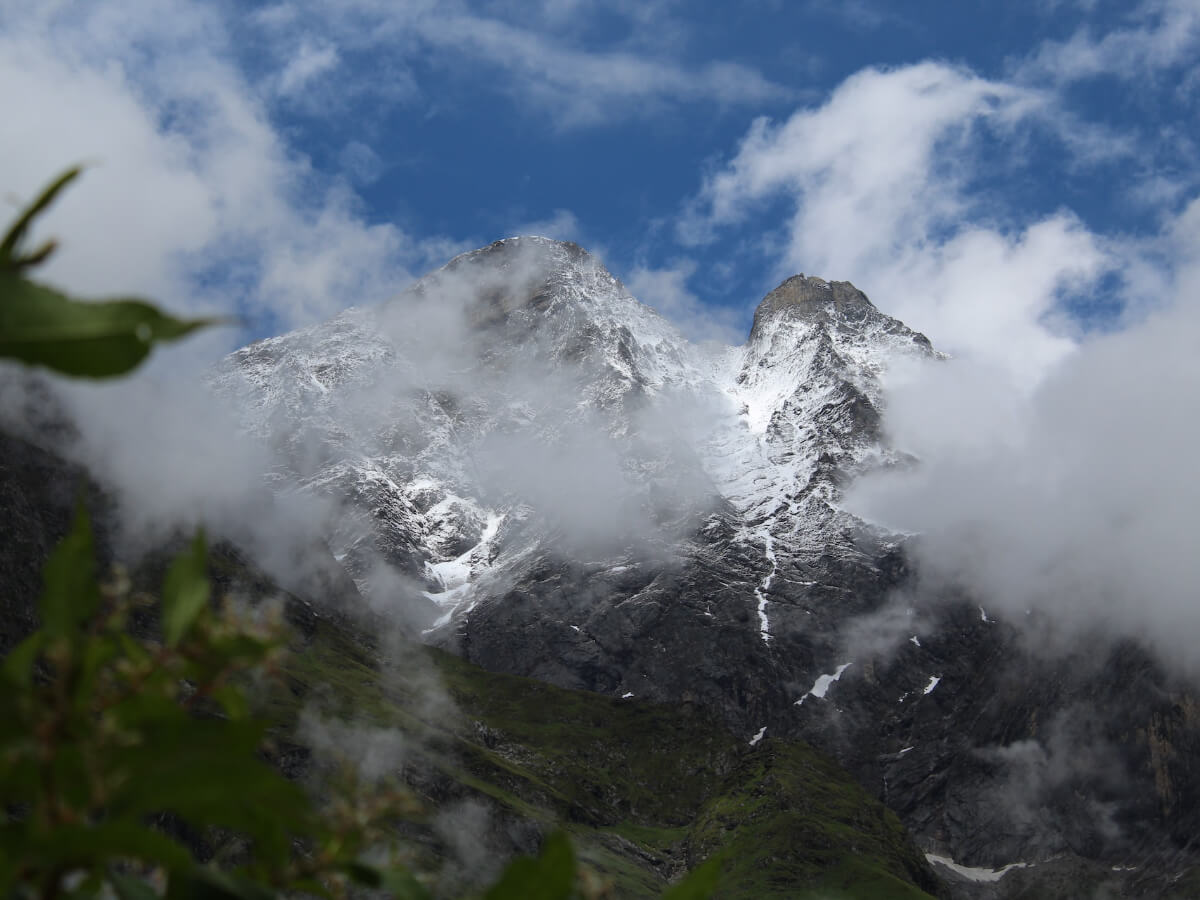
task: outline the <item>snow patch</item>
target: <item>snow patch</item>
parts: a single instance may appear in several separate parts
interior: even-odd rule
[[[427,576],[442,586],[442,590],[423,592],[424,596],[446,611],[425,633],[447,624],[455,614],[468,612],[474,604],[472,597],[475,576],[488,568],[488,553],[491,542],[495,537],[504,518],[503,514],[489,513],[479,541],[476,545],[454,559],[433,563],[427,562],[425,567]]]
[[[853,664],[852,661],[837,667],[834,673],[830,674],[823,674],[818,677],[810,690],[793,705],[802,705],[807,696],[813,696],[819,699],[824,699],[828,690],[833,683],[839,680],[846,669]]]
[[[998,869],[990,869],[979,867],[964,866],[956,863],[951,858],[926,853],[926,859],[930,862],[944,867],[964,878],[977,883],[992,883],[997,882],[1008,872],[1014,869],[1027,868],[1031,864],[1023,862],[1015,862]]]
[[[923,694],[926,695],[930,694],[937,686],[941,680],[941,676],[931,676],[930,680],[923,690]]]
[[[633,692],[626,692],[626,693],[622,695],[621,699],[627,699],[632,698],[635,696]]]
[[[757,599],[757,609],[760,621],[760,636],[764,643],[770,643],[771,637],[767,612],[767,593],[777,572],[777,560],[774,548],[774,539],[768,528],[763,528],[762,535],[765,547],[764,554],[772,567],[761,583],[755,590],[755,595]]]
[[[913,635],[909,639],[913,644],[919,648],[922,646],[917,636]]]
[[[759,730],[748,742],[749,746],[756,746],[763,738],[767,729],[767,725],[763,725]]]

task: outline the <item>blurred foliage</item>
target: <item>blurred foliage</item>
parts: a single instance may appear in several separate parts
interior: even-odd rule
[[[0,888],[6,896],[97,896],[106,885],[121,898],[144,897],[152,884],[168,897],[265,897],[286,889],[341,897],[348,882],[395,886],[397,895],[426,896],[402,867],[368,867],[358,859],[367,849],[378,849],[385,822],[411,813],[414,801],[402,787],[322,807],[267,762],[267,725],[252,715],[247,676],[277,676],[287,636],[278,616],[241,616],[228,604],[211,604],[203,536],[170,564],[159,604],[130,592],[128,580],[118,571],[103,583],[97,582],[92,531],[81,507],[72,530],[47,562],[39,611],[43,626],[10,653],[0,671],[0,791],[5,816],[0,826]],[[231,862],[221,867],[196,863],[199,854]]]
[[[34,220],[50,206],[62,190],[80,174],[80,168],[72,168],[51,183],[16,220],[0,242],[0,357],[15,359],[76,377],[112,377],[127,373],[143,361],[155,343],[176,340],[220,319],[178,319],[137,298],[124,298],[84,302],[27,278],[28,270],[45,262],[57,248],[53,239],[30,251],[23,250]]]

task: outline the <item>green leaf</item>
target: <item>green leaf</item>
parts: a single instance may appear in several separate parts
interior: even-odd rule
[[[33,220],[45,210],[54,200],[60,191],[81,173],[81,167],[76,166],[69,169],[52,182],[16,220],[0,243],[0,266],[6,267],[33,264],[42,260],[49,252],[45,246],[34,253],[31,257],[21,258],[17,256],[17,251]]]
[[[18,848],[12,848],[14,854],[30,866],[53,867],[85,867],[107,862],[115,858],[124,858],[159,864],[172,868],[188,867],[193,863],[187,850],[167,837],[144,826],[130,821],[111,821],[87,825],[63,825],[35,838],[27,835]]]
[[[108,880],[119,900],[160,900],[159,896],[151,886],[141,879],[126,875],[113,872],[108,875]]]
[[[375,890],[381,890],[394,900],[431,900],[431,896],[427,889],[409,872],[403,868],[381,869],[361,862],[355,861],[343,864],[341,868],[357,884]]]
[[[327,900],[337,900],[336,896],[327,887],[314,877],[306,877],[295,880],[288,884],[289,896],[309,895]]]
[[[151,657],[150,653],[146,649],[141,643],[127,634],[121,634],[115,635],[122,655],[128,658],[131,663],[139,665],[149,661]]]
[[[432,900],[432,895],[411,873],[403,869],[388,869],[382,871],[382,890],[396,900]]]
[[[39,606],[45,632],[50,636],[69,635],[94,613],[99,603],[99,591],[95,577],[95,558],[93,537],[87,510],[81,501],[77,506],[74,523],[71,531],[54,550],[44,568],[44,587]]]
[[[53,289],[30,281],[10,272],[0,272],[0,356],[47,367],[63,374],[99,378],[125,374],[143,361],[154,343],[178,339],[201,327],[217,323],[216,319],[181,320],[165,314],[149,303],[135,299],[117,299],[93,302],[75,300]]]
[[[260,723],[207,719],[180,714],[143,720],[141,745],[116,750],[108,762],[114,788],[107,801],[110,812],[130,819],[165,810],[173,812],[193,827],[218,826],[239,832],[254,841],[256,862],[287,861],[291,851],[291,834],[319,828],[306,793],[257,756],[264,728]]]
[[[518,858],[507,867],[499,880],[485,895],[485,900],[569,900],[573,892],[576,868],[573,849],[565,833],[559,831],[549,836],[544,843],[540,854],[536,859],[527,857]]]
[[[276,895],[274,891],[244,876],[223,872],[207,867],[196,867],[192,871],[171,877],[167,893],[168,900],[275,900]]]
[[[82,746],[83,741],[61,742],[48,766],[54,784],[55,800],[66,808],[86,808],[90,794],[89,766],[86,753]]]
[[[719,883],[724,855],[718,854],[687,874],[682,880],[669,888],[663,894],[661,900],[708,900],[715,891]]]
[[[91,701],[96,679],[101,670],[119,655],[119,644],[110,638],[91,636],[84,643],[79,658],[79,668],[75,685],[74,696],[78,707],[85,708]]]
[[[289,897],[295,897],[303,895],[308,895],[326,900],[338,900],[337,896],[325,885],[320,882],[316,877],[304,877],[290,882],[287,887]]]
[[[207,604],[210,593],[210,585],[206,574],[207,552],[203,532],[199,532],[189,548],[176,557],[169,568],[164,581],[162,602],[163,606],[163,630],[166,643],[171,646],[177,644],[185,635]]]
[[[379,869],[358,861],[353,861],[342,864],[341,868],[354,882],[365,887],[376,889],[381,888],[383,883],[383,874]]]
[[[40,630],[35,632],[24,640],[8,654],[3,663],[3,673],[5,678],[18,688],[27,689],[32,685],[33,666],[46,641],[46,633]]]
[[[250,714],[249,702],[244,688],[238,684],[225,684],[213,689],[210,693],[211,697],[219,703],[229,718],[237,720],[243,720],[248,718]]]

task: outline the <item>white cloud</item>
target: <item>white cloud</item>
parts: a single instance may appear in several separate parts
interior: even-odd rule
[[[521,222],[507,229],[508,236],[517,236],[528,235],[548,237],[558,240],[580,242],[582,232],[581,223],[572,211],[565,209],[555,209],[549,217]]]
[[[1089,27],[1080,28],[1065,41],[1047,41],[1032,57],[1018,64],[1016,75],[1020,80],[1069,82],[1101,76],[1131,79],[1152,75],[1179,65],[1195,71],[1200,39],[1200,5],[1193,0],[1144,0],[1132,12],[1130,25],[1100,33]]]
[[[725,62],[712,62],[695,68],[623,52],[591,52],[554,45],[535,33],[502,22],[473,16],[431,18],[420,25],[422,35],[435,47],[459,50],[497,65],[516,77],[514,89],[554,112],[562,126],[601,123],[615,115],[623,118],[648,112],[645,105],[671,101],[710,101],[722,104],[761,102],[785,96],[786,92],[746,66]]]
[[[1047,614],[1070,635],[1097,629],[1145,639],[1176,663],[1196,671],[1200,660],[1193,637],[1200,626],[1200,561],[1195,552],[1196,509],[1200,508],[1200,482],[1193,475],[1191,462],[1200,439],[1200,422],[1190,413],[1200,389],[1200,314],[1195,301],[1200,283],[1195,255],[1179,259],[1168,276],[1170,304],[1118,333],[1088,339],[1027,395],[1014,391],[1009,381],[965,359],[931,369],[893,392],[886,423],[900,442],[922,458],[917,469],[872,477],[859,483],[848,501],[851,508],[884,523],[923,534],[915,546],[919,570],[927,580],[966,586],[993,610],[1021,623],[1028,608]]]
[[[321,319],[352,303],[382,300],[409,282],[413,266],[427,266],[426,246],[391,225],[367,225],[359,214],[357,200],[342,183],[318,176],[275,129],[259,94],[232,62],[227,24],[206,4],[177,0],[164,4],[103,4],[4,11],[0,36],[0,79],[12,93],[0,131],[0,154],[7,193],[27,198],[64,166],[81,159],[99,161],[46,217],[43,232],[61,237],[62,246],[43,276],[86,295],[140,292],[179,312],[232,311],[281,329]],[[319,71],[313,60],[289,76],[296,87]]]
[[[683,225],[685,236],[710,240],[715,228],[742,221],[771,201],[786,197],[795,209],[785,226],[779,275],[802,271],[852,281],[885,304],[886,310],[926,333],[949,352],[974,355],[1030,383],[1071,349],[1071,341],[1047,328],[1044,320],[1063,293],[1085,289],[1110,265],[1093,236],[1069,213],[1059,213],[1012,229],[990,224],[989,211],[971,191],[978,140],[984,132],[1012,137],[1027,122],[1040,120],[1053,106],[1051,98],[1032,90],[981,78],[968,71],[936,63],[923,63],[895,70],[868,69],[848,78],[821,107],[799,110],[782,124],[756,120],[733,159],[707,181],[691,217]]]
[[[957,211],[961,199],[955,196],[951,155],[947,153],[935,171],[933,151],[963,144],[977,121],[985,117],[1011,120],[1040,99],[1031,92],[979,78],[966,71],[935,63],[924,63],[895,70],[867,69],[847,79],[821,108],[800,110],[779,126],[764,118],[756,120],[731,163],[707,181],[702,196],[708,224],[722,224],[744,218],[750,205],[781,192],[796,194],[808,206],[839,193],[860,219],[883,215],[879,230],[892,231],[920,200],[922,225],[927,228]],[[862,253],[853,249],[857,240],[845,248],[847,252]],[[945,187],[934,180],[936,176],[947,180]]]
[[[292,96],[303,90],[314,79],[332,70],[338,65],[340,58],[336,47],[325,43],[318,43],[305,39],[295,50],[286,66],[280,74],[278,81],[278,91],[285,96]]]
[[[1009,77],[1015,84],[1036,85],[1065,97],[1103,86],[1106,105],[1112,97],[1117,109],[1125,108],[1118,127],[1084,122],[1061,103],[1057,115],[1071,118],[1059,122],[1058,134],[1075,160],[1087,164],[1123,156],[1127,161],[1123,191],[1127,202],[1144,206],[1148,200],[1176,213],[1179,201],[1199,183],[1192,164],[1197,148],[1189,126],[1194,115],[1180,115],[1185,107],[1195,111],[1200,74],[1200,4],[1193,0],[1142,0],[1115,16],[1118,26],[1102,28],[1097,25],[1098,17],[1079,25],[1066,39],[1043,41],[1032,53],[1009,61]]]
[[[414,54],[460,69],[464,58],[504,69],[501,87],[528,99],[536,93],[562,124],[644,113],[658,103],[691,99],[735,103],[775,94],[779,90],[748,69],[718,63],[697,68],[623,51],[591,52],[572,48],[543,32],[474,14],[467,8],[357,1],[338,8],[286,2],[243,15],[234,8],[185,0],[116,4],[10,3],[0,7],[0,77],[13,93],[0,131],[5,194],[27,198],[60,169],[81,159],[98,161],[44,220],[43,232],[61,237],[63,248],[45,270],[45,278],[86,294],[141,293],[183,312],[235,311],[260,327],[282,329],[321,319],[351,303],[381,300],[464,243],[449,238],[415,238],[393,225],[365,223],[350,185],[365,185],[378,175],[382,161],[366,143],[352,141],[342,152],[343,178],[316,173],[273,122],[270,103],[285,102],[310,112],[351,77],[346,55],[370,51],[380,77],[367,81],[392,99],[412,96],[403,61]],[[543,228],[564,237],[580,229],[571,214],[559,214]],[[241,67],[237,45],[248,40],[261,51],[250,74]]]
[[[712,341],[734,345],[741,344],[745,339],[741,313],[736,309],[705,304],[686,284],[697,272],[697,264],[693,260],[681,259],[660,268],[636,266],[627,278],[627,287],[638,300],[652,307],[674,324],[689,340]]]
[[[384,2],[380,0],[357,0],[333,6],[314,2],[296,2],[267,20],[271,28],[290,32],[299,28],[334,36],[342,47],[367,49],[407,65],[417,60],[456,77],[481,75],[480,68],[498,70],[504,77],[487,79],[486,87],[518,97],[525,107],[551,116],[557,127],[591,126],[619,119],[644,116],[670,104],[702,102],[724,105],[752,104],[787,97],[789,90],[764,78],[757,70],[737,63],[717,60],[692,65],[638,42],[588,50],[555,28],[572,14],[583,22],[595,11],[593,2],[551,3],[537,15],[530,15],[527,7],[507,18],[479,13],[467,3]],[[656,34],[684,28],[677,20],[664,25],[666,6],[653,3],[643,10],[636,4],[625,4],[607,11],[628,18],[634,26],[649,20],[656,22]],[[494,12],[506,12],[501,4]]]
[[[686,47],[691,37],[688,21],[676,14],[684,5],[678,0],[535,0],[490,0],[483,7],[492,16],[497,16],[525,28],[564,38],[583,38],[594,31],[598,22],[608,31],[615,31],[620,35],[616,39],[624,49],[640,48],[657,53],[672,53]]]

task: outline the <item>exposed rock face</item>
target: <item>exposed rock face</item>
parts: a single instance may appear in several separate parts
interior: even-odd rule
[[[0,508],[5,516],[4,539],[0,545],[0,654],[6,654],[37,626],[35,600],[42,591],[42,565],[54,547],[70,530],[72,505],[76,494],[90,486],[83,472],[21,437],[0,431]]]
[[[797,275],[761,303],[746,345],[716,350],[692,346],[576,245],[519,237],[461,256],[379,309],[351,309],[322,326],[254,344],[236,353],[215,377],[216,387],[240,404],[246,428],[279,450],[276,489],[311,493],[335,504],[328,535],[335,553],[373,604],[433,642],[486,667],[604,693],[702,704],[743,734],[800,735],[829,750],[901,815],[927,847],[962,864],[987,867],[1073,856],[1140,868],[1102,876],[1133,892],[1152,848],[1164,873],[1184,864],[1170,855],[1195,833],[1200,787],[1196,763],[1200,728],[1192,695],[1133,647],[1101,645],[1078,659],[1042,659],[1025,650],[1017,629],[959,598],[926,596],[910,581],[901,538],[854,518],[837,505],[846,479],[875,467],[910,462],[881,432],[882,378],[896,357],[935,358],[928,339],[878,311],[853,285]],[[908,635],[901,607],[886,648],[857,638],[905,585],[928,630]]]

